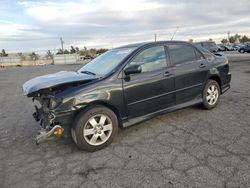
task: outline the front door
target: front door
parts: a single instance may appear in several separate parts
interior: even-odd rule
[[[160,110],[175,104],[174,83],[174,77],[172,73],[172,68],[169,67],[169,58],[167,54],[164,46],[154,46],[143,50],[132,59],[125,68],[135,64],[140,65],[142,70],[141,73],[124,76],[123,81],[123,85],[125,101],[127,109],[128,117],[131,118],[140,116],[155,112],[155,111]]]

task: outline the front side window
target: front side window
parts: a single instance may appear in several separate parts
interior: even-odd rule
[[[166,54],[164,46],[154,46],[156,47],[151,47],[145,50],[144,50],[134,57],[132,61],[130,62],[128,66],[135,65],[140,65],[142,70],[142,73],[148,72],[152,72],[164,69],[167,65],[166,56]]]
[[[193,47],[189,45],[183,44],[173,44],[169,45],[168,44],[169,51],[172,61],[173,64],[179,64],[187,62],[194,61],[196,60],[196,55]]]

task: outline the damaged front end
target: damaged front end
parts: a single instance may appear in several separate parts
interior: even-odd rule
[[[35,111],[33,116],[36,121],[40,123],[42,129],[41,130],[36,138],[36,143],[38,144],[46,140],[51,140],[61,138],[69,137],[70,133],[70,129],[72,125],[77,108],[75,108],[75,97],[64,98],[60,95],[64,92],[69,92],[73,89],[91,82],[98,79],[94,76],[81,74],[76,72],[62,71],[57,73],[38,77],[32,79],[23,84],[23,90],[24,94],[28,97],[32,97],[33,101],[35,104]]]
[[[39,102],[35,106],[35,111],[33,114],[34,119],[38,122],[40,123],[42,129],[39,132],[39,133],[36,138],[36,143],[38,144],[46,140],[60,138],[66,135],[64,133],[65,122],[63,122],[59,119],[57,118],[61,115],[57,113],[55,109],[61,104],[62,100],[61,98],[55,98],[55,96],[49,94],[43,93],[44,94],[37,93],[33,98],[34,103],[35,102]],[[62,126],[62,123],[64,123],[64,126]]]

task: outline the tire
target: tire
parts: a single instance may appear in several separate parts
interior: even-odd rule
[[[221,92],[219,84],[215,80],[211,80],[209,79],[206,84],[203,90],[202,97],[203,101],[203,105],[205,109],[211,109],[213,108],[218,104],[220,97]]]
[[[74,125],[71,130],[72,137],[74,141],[79,148],[90,152],[102,149],[110,144],[113,140],[117,133],[118,129],[118,121],[117,117],[113,111],[108,108],[103,106],[95,105],[96,106],[92,106],[81,112],[76,117]]]
[[[241,53],[245,53],[244,49],[240,49],[239,52]]]

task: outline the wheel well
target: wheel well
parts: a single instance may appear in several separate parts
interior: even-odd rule
[[[117,116],[119,125],[117,126],[122,127],[122,120],[121,115],[118,109],[111,105],[103,101],[95,101],[93,102],[92,102],[88,104],[86,104],[88,105],[81,110],[83,110],[91,106],[95,105],[99,105],[104,106],[108,108],[113,111],[116,115]]]
[[[219,85],[221,90],[221,78],[220,80],[219,76],[214,76],[216,75],[212,76],[208,79],[215,80]]]

